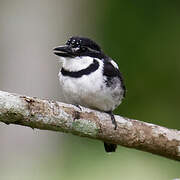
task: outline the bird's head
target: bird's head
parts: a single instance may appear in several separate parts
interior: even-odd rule
[[[95,58],[97,58],[101,59],[105,57],[105,56],[100,47],[97,43],[88,38],[75,36],[73,37],[72,37],[67,41],[65,45],[56,47],[53,50],[55,55],[66,58],[71,58],[78,57],[87,56]]]

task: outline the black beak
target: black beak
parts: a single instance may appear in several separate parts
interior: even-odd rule
[[[53,49],[54,54],[58,55],[56,56],[67,57],[74,57],[72,50],[69,46],[65,45],[66,46],[59,46]]]

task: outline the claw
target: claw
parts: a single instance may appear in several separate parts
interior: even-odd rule
[[[82,107],[81,109],[80,105],[76,104],[74,105],[78,108],[79,108],[80,111],[82,111]]]
[[[117,123],[115,119],[114,114],[113,115],[112,111],[108,111],[110,112],[106,112],[111,116],[112,124],[114,124],[115,128],[114,126],[114,130],[118,129],[117,128]]]

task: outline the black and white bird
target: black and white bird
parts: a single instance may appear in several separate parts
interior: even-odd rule
[[[61,64],[61,68],[59,74],[60,87],[64,102],[76,105],[80,105],[86,107],[106,112],[110,115],[115,128],[116,130],[117,126],[116,121],[112,112],[121,102],[125,95],[126,90],[121,72],[120,72],[117,64],[111,58],[104,54],[99,45],[93,41],[88,38],[75,36],[69,39],[64,46],[59,46],[53,49],[54,53],[59,56]],[[104,145],[106,152],[115,152],[117,145],[104,142]]]

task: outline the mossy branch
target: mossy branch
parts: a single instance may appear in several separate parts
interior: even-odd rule
[[[87,137],[124,146],[126,147],[133,148],[159,155],[172,159],[180,161],[180,131],[171,129],[148,123],[136,120],[130,119],[120,116],[115,116],[118,126],[117,130],[114,130],[114,126],[109,115],[105,113],[93,110],[87,108],[81,107],[81,110],[75,106],[68,104],[46,100],[14,94],[6,92],[0,91],[0,121],[9,124],[17,124],[33,128],[56,131],[71,133],[80,136]]]

